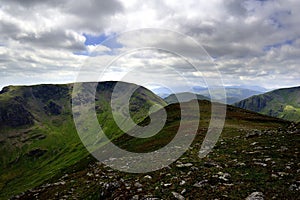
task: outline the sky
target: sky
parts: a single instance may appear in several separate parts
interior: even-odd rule
[[[122,1],[112,0],[107,1],[95,0],[78,1],[74,0],[2,0],[0,7],[0,88],[9,85],[27,85],[45,83],[66,83],[78,81],[78,75],[80,71],[85,74],[84,81],[106,70],[104,80],[115,80],[132,71],[129,79],[141,84],[147,80],[153,88],[158,79],[166,81],[159,85],[170,84],[177,88],[182,87],[182,83],[186,80],[194,85],[205,85],[206,81],[203,75],[212,77],[217,70],[222,79],[219,83],[226,85],[252,85],[264,87],[270,89],[300,85],[299,79],[300,75],[300,0],[188,0],[184,1],[174,0],[156,0],[148,1],[126,0]],[[184,58],[182,54],[204,67],[199,71],[194,70]],[[167,50],[151,49],[132,49],[138,46],[150,46],[154,44]],[[195,45],[190,43],[190,38],[205,49],[200,54]],[[103,63],[108,63],[113,60],[109,68],[105,68]],[[204,60],[205,52],[208,56]]]

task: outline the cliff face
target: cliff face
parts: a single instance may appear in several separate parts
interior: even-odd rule
[[[239,102],[235,104],[235,106],[249,110],[257,112],[259,112],[267,106],[268,102],[270,102],[272,100],[272,96],[267,95],[261,96],[263,95],[258,95]]]
[[[293,88],[287,88],[275,90],[267,93],[250,97],[235,104],[234,105],[241,108],[264,114],[275,117],[281,118],[292,121],[299,122],[300,120],[300,87],[295,87]]]
[[[29,126],[34,124],[34,121],[42,121],[45,117],[45,115],[57,115],[61,114],[65,106],[65,101],[70,98],[69,91],[69,87],[66,85],[40,85],[36,86],[9,86],[4,88],[0,93],[0,127],[9,127],[14,128],[22,126]]]
[[[21,104],[16,102],[12,102],[10,105],[10,107],[0,108],[0,125],[5,125],[14,127],[16,126],[31,125],[34,123],[33,119],[34,119],[33,115],[22,105]]]

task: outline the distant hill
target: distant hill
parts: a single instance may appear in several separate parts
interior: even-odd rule
[[[195,99],[200,100],[209,100],[209,98],[202,95],[190,93],[188,92],[184,92],[182,93],[172,94],[165,98],[164,97],[165,102],[167,102],[169,104],[181,102],[187,102]]]
[[[223,103],[226,101],[227,104],[233,104],[247,98],[252,96],[255,95],[265,93],[266,89],[256,86],[247,86],[249,87],[243,86],[231,86],[229,87],[225,87],[226,95],[226,99],[221,99],[220,102]],[[183,93],[181,94],[193,93],[199,95],[200,95],[198,99],[203,100],[201,99],[207,100],[211,99],[210,96],[208,89],[204,87],[199,86],[195,86],[189,91],[184,91],[179,89],[174,93],[179,94]],[[173,99],[171,91],[165,88],[161,87],[162,88],[157,88],[152,90],[153,92],[162,98],[166,99],[167,97],[171,96],[172,100]],[[222,94],[220,89],[214,89],[215,95]],[[176,101],[173,100],[169,102],[175,103]],[[252,88],[256,89],[258,90],[253,90]],[[167,101],[169,101],[168,98]]]
[[[238,107],[257,112],[271,116],[280,118],[292,121],[299,122],[300,120],[300,87],[295,87],[291,88],[287,88],[279,89],[259,95],[254,96],[241,101],[233,105]]]
[[[226,102],[227,104],[231,104],[235,103],[252,96],[254,95],[261,94],[262,92],[249,89],[232,87],[225,87],[226,95]],[[201,89],[203,90],[198,90],[198,94],[208,97],[210,97],[209,92],[207,89]],[[216,93],[214,94],[219,95],[217,94],[222,92],[217,89],[213,91]],[[225,102],[225,99],[224,99],[220,102]]]

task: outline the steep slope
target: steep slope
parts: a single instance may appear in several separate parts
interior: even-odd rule
[[[263,94],[254,96],[236,103],[235,106],[249,110],[276,117],[292,121],[299,122],[300,120],[300,87],[294,87],[292,88],[285,88],[276,90]]]
[[[209,100],[209,98],[198,94],[195,94],[187,92],[183,92],[183,93],[172,94],[168,96],[165,99],[164,97],[164,101],[168,103],[169,104],[181,102],[187,102],[195,99],[200,100]]]
[[[73,85],[69,84],[66,85],[46,85],[24,86],[10,86],[3,89],[0,94],[0,182],[0,194],[6,197],[37,185],[52,177],[61,170],[77,162],[85,157],[89,154],[81,143],[74,125],[71,108],[71,96]],[[117,82],[102,82],[98,84],[95,100],[95,108],[97,112],[98,120],[109,137],[117,137],[122,135],[123,133],[114,122],[110,107],[110,102],[112,91]],[[130,101],[130,113],[135,122],[141,121],[148,115],[149,108],[154,104],[167,105],[164,101],[145,88],[139,87],[134,93]],[[125,88],[135,87],[135,84],[121,83],[121,86]],[[85,83],[82,85],[88,87],[90,83]]]
[[[298,146],[300,139],[299,125],[290,124],[286,121],[230,106],[228,106],[226,122],[221,137],[211,153],[205,159],[199,159],[198,152],[206,132],[210,118],[210,101],[199,101],[201,113],[201,119],[197,135],[192,145],[185,154],[169,167],[146,174],[130,174],[117,171],[103,165],[92,158],[83,160],[67,169],[58,176],[38,187],[26,192],[20,196],[20,199],[31,199],[35,197],[40,199],[49,198],[58,199],[62,198],[91,199],[208,199],[244,199],[255,191],[268,199],[295,199],[300,189],[298,164],[297,160],[299,156]],[[177,103],[166,106],[168,117],[166,125],[159,134],[148,139],[137,139],[125,135],[113,141],[116,145],[133,152],[146,152],[156,150],[169,143],[175,135],[180,122],[180,107]],[[183,104],[184,109],[193,109],[188,102]],[[187,126],[195,121],[191,119],[182,125]],[[140,123],[148,123],[145,121]]]

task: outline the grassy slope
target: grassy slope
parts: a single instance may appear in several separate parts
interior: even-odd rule
[[[14,112],[14,106],[19,105],[23,106],[25,110],[29,111],[33,118],[34,123],[17,126],[11,126],[7,125],[8,121],[2,121],[0,124],[0,156],[0,197],[7,197],[24,191],[38,185],[59,173],[63,169],[75,164],[89,154],[82,144],[77,134],[74,124],[71,111],[71,99],[72,85],[39,85],[30,87],[20,86],[11,86],[0,94],[0,106],[1,114],[8,112],[14,116],[22,115],[22,113]],[[113,137],[117,135],[122,135],[122,133],[113,122],[113,118],[108,103],[113,86],[116,82],[105,82],[98,85],[96,97],[96,109],[98,112],[98,120],[104,129]],[[131,100],[132,104],[141,108],[131,113],[135,121],[141,120],[147,116],[148,108],[155,103],[165,105],[164,101],[149,91],[144,88],[140,88],[133,96]],[[49,111],[50,102],[52,102],[61,109]],[[14,117],[13,120],[22,120]],[[23,118],[28,117],[25,113]]]
[[[180,192],[185,189],[184,197],[192,199],[244,199],[252,192],[261,190],[268,200],[272,198],[283,199],[294,199],[298,192],[289,190],[289,186],[297,180],[297,156],[296,151],[300,137],[299,133],[280,131],[289,125],[286,121],[229,106],[227,110],[227,116],[225,126],[220,139],[213,151],[209,156],[201,160],[197,155],[208,125],[210,114],[210,102],[201,101],[201,119],[197,136],[191,148],[176,162],[192,163],[195,168],[178,168],[175,163],[168,168],[148,173],[153,179],[142,178],[147,174],[130,174],[118,172],[99,164],[92,159],[82,161],[62,172],[59,177],[52,179],[50,183],[54,183],[63,180],[66,184],[57,186],[53,185],[46,188],[37,188],[32,192],[28,192],[21,198],[30,199],[37,191],[40,198],[57,198],[65,196],[86,199],[99,199],[103,198],[112,199],[123,196],[124,199],[129,199],[135,195],[155,197],[166,199],[173,199],[172,191]],[[168,143],[176,132],[180,119],[179,104],[173,104],[166,107],[168,114],[168,121],[164,128],[158,135],[148,139],[138,139],[129,137],[125,135],[113,142],[123,148],[135,152],[143,152],[152,151],[161,147]],[[247,139],[245,135],[255,129],[266,130],[261,136],[255,136]],[[218,179],[218,172],[229,173],[230,177],[228,181]],[[118,183],[122,186],[106,190],[105,184]],[[138,181],[143,184],[143,190],[139,192],[133,184]],[[205,180],[203,186],[199,187],[192,186],[197,182]],[[185,103],[185,108],[189,109],[189,103]],[[255,163],[266,163],[265,167]],[[165,183],[172,184],[164,187]],[[207,163],[214,163],[208,167]],[[179,184],[184,180],[185,184]],[[285,151],[283,146],[288,147]]]
[[[299,122],[300,120],[300,87],[293,88],[288,88],[276,90],[260,95],[254,96],[239,102],[234,105],[246,109],[262,113],[268,115],[285,119],[287,120]]]

